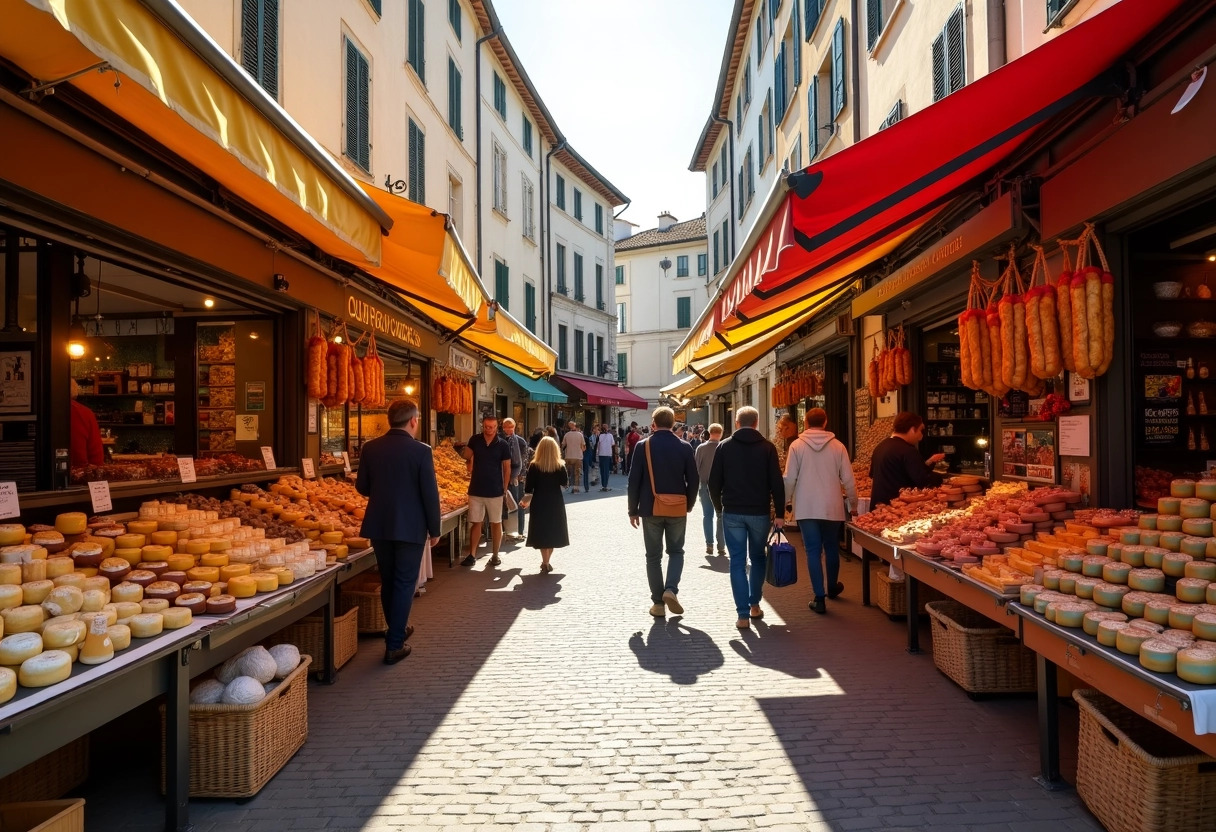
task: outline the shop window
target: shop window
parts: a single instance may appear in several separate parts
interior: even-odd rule
[[[948,95],[961,89],[966,83],[965,48],[965,17],[964,8],[960,4],[951,14],[944,28],[933,42],[931,47],[934,102],[939,101]]]
[[[241,17],[241,65],[246,71],[266,92],[271,98],[278,99],[279,53],[279,0],[242,0]]]
[[[558,329],[558,369],[564,370],[568,369],[568,330],[567,326],[563,324],[559,324]]]
[[[368,60],[349,38],[345,43],[346,52],[345,65],[345,155],[365,171],[370,171],[370,76]]]
[[[408,22],[407,62],[413,68],[419,79],[425,83],[425,5],[423,0],[408,0],[408,6],[407,10]]]

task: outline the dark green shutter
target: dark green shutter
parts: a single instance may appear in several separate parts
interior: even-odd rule
[[[529,331],[535,333],[536,329],[536,290],[534,285],[530,283],[525,283],[525,324]]]
[[[931,49],[932,60],[933,94],[935,102],[944,98],[948,93],[947,85],[945,33],[934,39]]]
[[[833,119],[837,118],[844,109],[846,102],[845,52],[845,24],[842,17],[838,22],[833,34],[831,77],[832,84],[831,91],[832,115]]]
[[[792,85],[787,95],[788,101],[792,103],[795,91],[801,80],[801,44],[799,44],[799,38],[801,27],[800,19],[801,15],[800,4],[795,0],[792,8],[793,20],[792,30],[793,34],[790,43],[792,51],[793,75]]]
[[[460,0],[449,0],[449,20],[458,41],[462,39],[462,18]]]
[[[597,308],[603,310],[605,307],[603,287],[603,265],[598,263],[595,266],[595,287]]]
[[[716,275],[719,271],[720,254],[719,249],[720,245],[719,240],[720,235],[718,231],[713,231],[713,273]]]
[[[691,327],[691,299],[688,297],[679,297],[677,300],[677,329],[683,329]]]
[[[606,363],[604,357],[605,352],[604,345],[604,338],[601,336],[596,336],[596,350],[598,358],[595,374],[599,376],[605,376],[609,372],[608,367],[604,366]]]
[[[381,0],[369,0],[370,4],[378,17],[382,14],[382,4]]]
[[[822,0],[806,0],[805,7],[805,31],[804,38],[807,42],[810,40],[818,22],[822,9]]]
[[[278,75],[279,65],[278,45],[279,25],[278,20],[279,0],[242,0],[241,17],[241,62],[243,67],[256,82],[273,98],[278,99]]]
[[[583,273],[583,256],[576,252],[574,255],[574,291],[576,300],[581,302],[585,299]]]
[[[495,299],[503,310],[509,310],[509,270],[507,265],[501,261],[495,260]]]
[[[260,56],[260,39],[261,27],[260,0],[242,0],[241,35],[241,65],[251,77],[260,82],[261,63]]]
[[[408,123],[408,145],[409,189],[408,198],[420,204],[425,204],[425,134],[411,118]]]
[[[568,369],[569,364],[568,359],[568,330],[566,325],[558,325],[558,369]]]
[[[882,0],[866,0],[867,26],[867,48],[872,51],[883,29],[882,9],[883,5]]]
[[[617,353],[617,381],[622,382],[627,382],[627,353]]]
[[[425,7],[422,0],[408,0],[408,61],[421,80],[425,82]]]
[[[448,75],[449,95],[449,111],[448,115],[449,123],[458,136],[463,140],[462,117],[462,80],[460,71],[449,56],[449,71]]]
[[[346,59],[346,154],[365,170],[370,170],[369,122],[370,115],[368,63],[352,42],[348,41]]]
[[[965,87],[966,79],[965,56],[965,15],[963,6],[959,5],[950,16],[946,24],[945,33],[947,52],[947,71],[950,94]]]
[[[786,46],[783,41],[775,60],[775,78],[774,83],[776,91],[776,108],[775,121],[780,124],[785,112],[786,98],[785,91],[786,85],[785,70]]]
[[[818,79],[816,75],[809,80],[807,96],[808,120],[808,163],[813,161],[819,150],[818,99]]]

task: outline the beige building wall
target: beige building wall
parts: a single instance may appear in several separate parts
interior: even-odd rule
[[[1048,30],[1046,3],[1041,0],[1005,0],[1006,58],[1011,61],[1027,53],[1057,36],[1062,32],[1116,4],[1119,0],[1079,0],[1054,27]]]

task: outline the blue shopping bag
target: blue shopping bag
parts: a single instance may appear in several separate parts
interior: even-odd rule
[[[788,541],[782,531],[775,528],[768,540],[768,551],[766,575],[766,582],[774,587],[785,587],[796,583],[798,579],[797,557],[795,549]]]

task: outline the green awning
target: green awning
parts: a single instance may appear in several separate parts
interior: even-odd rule
[[[497,363],[492,362],[492,366],[521,388],[528,398],[535,402],[558,403],[565,403],[569,400],[566,395],[543,379],[532,379],[514,370]]]

